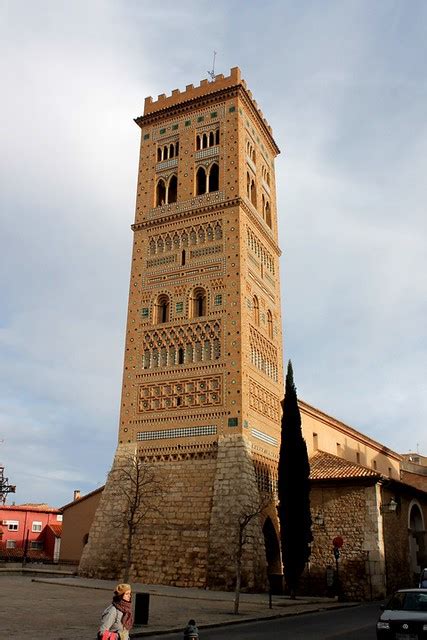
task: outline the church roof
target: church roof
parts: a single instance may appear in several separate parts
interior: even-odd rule
[[[379,480],[382,476],[379,472],[368,468],[356,463],[348,461],[332,454],[321,451],[317,451],[310,459],[310,480],[335,480],[367,478],[372,479]]]

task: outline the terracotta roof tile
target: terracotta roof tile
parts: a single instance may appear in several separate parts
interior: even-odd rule
[[[50,524],[48,525],[56,537],[61,537],[62,529],[62,525],[60,524]]]
[[[381,478],[381,474],[374,470],[368,468],[356,463],[351,462],[334,455],[322,451],[318,451],[310,458],[310,480],[326,480],[360,478],[368,478],[377,479]]]

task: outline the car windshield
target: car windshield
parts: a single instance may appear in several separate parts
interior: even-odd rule
[[[407,592],[408,593],[397,592],[391,599],[388,604],[387,608],[393,610],[420,611],[427,612],[427,593]]]

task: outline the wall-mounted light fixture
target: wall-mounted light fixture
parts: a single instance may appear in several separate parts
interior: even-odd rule
[[[387,503],[383,503],[381,506],[381,513],[394,512],[396,512],[398,505],[398,503],[394,497],[391,497],[390,501]]]
[[[322,526],[324,523],[324,518],[322,514],[321,513],[317,513],[314,517],[313,519],[313,523],[319,526]]]

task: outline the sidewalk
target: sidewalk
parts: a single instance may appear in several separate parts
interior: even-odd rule
[[[150,593],[149,621],[147,625],[135,628],[131,634],[131,638],[162,634],[175,631],[182,631],[189,618],[194,617],[200,629],[242,622],[307,613],[321,610],[346,606],[354,606],[354,603],[338,603],[335,599],[323,598],[300,598],[292,600],[285,596],[272,596],[272,609],[269,609],[269,594],[240,594],[240,611],[237,616],[233,614],[234,594],[229,592],[223,592],[185,588],[170,587],[161,585],[145,585],[134,583],[132,585],[134,592]],[[63,577],[53,578],[37,577],[32,579],[33,584],[59,591],[58,587],[67,591],[71,596],[71,592],[81,593],[92,602],[96,600],[102,603],[92,622],[92,629],[96,624],[103,607],[107,606],[116,583],[115,581],[88,579],[77,577]],[[76,635],[64,635],[60,639],[56,635],[55,640],[74,638]],[[86,626],[85,637],[90,637]]]

